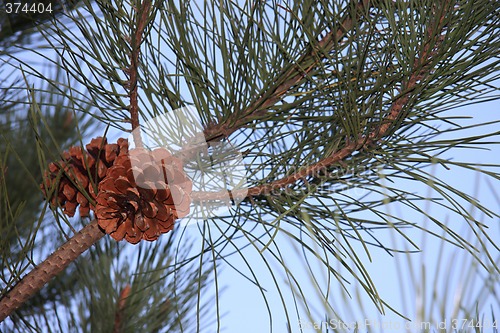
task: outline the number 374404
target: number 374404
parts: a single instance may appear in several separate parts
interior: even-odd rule
[[[33,3],[11,2],[4,3],[6,7],[5,9],[7,14],[19,14],[52,13],[52,3],[39,3],[35,2]]]

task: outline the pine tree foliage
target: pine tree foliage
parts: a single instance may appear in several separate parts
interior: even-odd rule
[[[66,239],[82,228],[80,222],[65,218],[59,210],[36,209],[35,189],[11,189],[10,163],[20,163],[32,187],[38,183],[49,162],[57,159],[64,146],[74,140],[82,146],[89,141],[85,124],[96,124],[91,136],[114,134],[124,137],[150,119],[186,106],[194,107],[203,123],[203,133],[208,143],[228,142],[243,154],[248,187],[242,201],[219,214],[196,222],[196,227],[182,227],[156,244],[116,245],[106,237],[70,266],[70,276],[78,287],[56,301],[82,311],[43,315],[48,327],[78,327],[84,331],[108,331],[119,327],[125,329],[199,331],[214,320],[215,331],[223,326],[218,264],[227,265],[249,280],[266,303],[271,330],[276,312],[284,315],[290,330],[295,331],[293,317],[315,312],[296,270],[289,263],[282,245],[290,241],[306,261],[313,283],[318,287],[325,313],[338,315],[331,292],[333,285],[349,293],[351,283],[358,285],[381,313],[399,312],[381,298],[364,264],[379,248],[390,254],[421,251],[407,230],[421,230],[470,254],[486,275],[499,275],[498,245],[488,228],[499,219],[498,206],[486,206],[455,184],[444,182],[429,171],[434,168],[474,170],[496,184],[500,178],[498,162],[486,164],[450,159],[449,154],[465,148],[485,150],[498,143],[499,131],[490,129],[499,122],[464,126],[452,111],[461,106],[497,99],[500,61],[500,6],[494,1],[437,0],[283,1],[219,1],[83,0],[80,6],[50,21],[38,33],[46,47],[27,47],[15,41],[5,46],[1,55],[2,87],[2,130],[2,240],[4,299],[32,263],[32,254],[38,250],[42,226],[48,225]],[[469,228],[475,239],[463,237],[456,228],[433,216],[430,209],[444,209]],[[23,308],[11,319],[28,330],[41,330],[29,309]],[[219,201],[226,192],[192,191],[192,202]],[[18,114],[30,120],[25,137],[15,134],[16,111],[18,105],[25,107]],[[380,232],[389,232],[407,242],[402,250],[380,241]],[[215,295],[214,315],[209,319],[202,305],[212,290]],[[189,251],[187,237],[199,231],[201,242]],[[411,214],[387,214],[387,207],[399,206],[409,210]],[[276,292],[280,308],[271,307],[269,288]],[[123,261],[129,251],[139,258],[134,266]],[[23,149],[33,152],[26,161],[19,158]],[[434,196],[413,189],[418,186],[428,187]],[[480,219],[470,213],[470,205],[482,214]],[[18,227],[21,220],[35,221],[27,227]],[[148,298],[154,311],[145,310],[144,300]],[[163,289],[172,278],[179,286]],[[424,226],[416,222],[424,218],[431,222]],[[246,260],[252,252],[261,260]],[[66,121],[76,123],[63,132]],[[47,74],[46,65],[59,74]],[[52,102],[45,102],[41,95],[50,96]],[[190,268],[181,279],[182,268]],[[315,275],[326,278],[323,285]]]

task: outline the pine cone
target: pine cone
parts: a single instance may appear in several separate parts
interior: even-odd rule
[[[51,203],[53,207],[61,206],[65,214],[73,217],[79,204],[79,212],[82,217],[89,216],[92,205],[91,200],[95,200],[97,195],[96,191],[100,182],[106,175],[107,170],[111,166],[118,155],[126,155],[128,152],[128,141],[125,139],[119,139],[117,144],[107,144],[106,138],[98,137],[93,139],[86,146],[86,152],[79,146],[72,147],[61,155],[63,159],[55,163],[49,163],[49,169],[44,176],[44,182],[40,186],[46,198],[48,196],[47,189],[57,188],[51,199]]]
[[[192,183],[183,170],[183,165],[181,160],[171,155],[166,149],[160,148],[151,152],[142,148],[137,148],[130,151],[128,155],[121,155],[116,158],[113,166],[108,169],[106,176],[99,185],[99,190],[96,201],[95,213],[101,228],[112,237],[118,241],[124,239],[136,245],[141,239],[152,241],[157,239],[160,235],[173,229],[175,219],[186,216],[189,212],[189,207],[191,200]]]

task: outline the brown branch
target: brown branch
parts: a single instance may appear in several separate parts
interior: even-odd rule
[[[130,76],[129,84],[130,108],[131,119],[130,119],[132,127],[134,141],[137,147],[142,147],[142,141],[139,129],[139,117],[138,94],[138,73],[140,49],[143,39],[143,35],[148,19],[151,6],[151,0],[145,0],[136,11],[137,11],[136,29],[135,33],[131,36],[130,45],[131,43],[131,62],[127,72]]]
[[[276,81],[281,83],[276,86],[270,95],[266,94],[261,96],[241,113],[234,113],[223,122],[210,125],[203,131],[207,142],[218,140],[224,137],[227,137],[240,128],[254,120],[254,116],[261,116],[265,114],[270,107],[274,105],[294,86],[300,83],[319,63],[326,55],[340,40],[349,30],[353,29],[357,16],[370,5],[370,0],[362,0],[357,2],[355,7],[356,15],[354,19],[349,12],[340,23],[340,27],[335,31],[331,31],[327,34],[315,45],[300,58],[293,67],[285,71],[278,77]]]
[[[431,62],[433,58],[437,53],[438,47],[443,40],[444,17],[450,6],[451,0],[447,0],[443,4],[440,17],[436,20],[431,20],[427,30],[427,35],[428,39],[424,45],[422,53],[414,62],[414,71],[406,81],[402,83],[402,92],[394,101],[389,110],[388,114],[378,127],[366,136],[360,136],[357,140],[353,141],[347,142],[345,146],[335,152],[330,156],[291,175],[275,181],[271,183],[245,189],[237,190],[229,193],[231,198],[241,198],[269,194],[276,190],[283,188],[309,176],[320,173],[330,166],[340,162],[350,156],[356,151],[368,146],[372,145],[388,134],[391,127],[399,117],[403,108],[411,98],[411,93],[417,86],[419,82],[429,75]],[[212,192],[208,192],[201,191],[192,193],[193,202],[201,201],[222,200],[227,199],[228,191]],[[435,27],[437,31],[433,30]]]
[[[99,228],[96,220],[94,220],[83,228],[64,244],[26,275],[9,291],[0,299],[0,322],[9,316],[30,298],[38,292],[44,285],[61,272],[80,255],[84,252],[105,235]]]
[[[128,283],[121,291],[118,301],[117,308],[115,315],[114,325],[113,329],[113,333],[119,333],[123,331],[122,324],[123,311],[124,311],[127,299],[129,295],[131,290],[131,287]]]

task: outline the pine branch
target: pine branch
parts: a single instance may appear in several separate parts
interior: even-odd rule
[[[348,31],[352,30],[359,14],[368,9],[370,5],[370,0],[361,0],[355,6],[355,15],[354,19],[349,12],[340,23],[340,27],[335,31],[331,31],[324,36],[316,45],[312,45],[308,51],[302,56],[292,68],[282,72],[282,74],[275,78],[274,82],[281,82],[270,95],[265,94],[260,97],[247,108],[242,114],[236,113],[232,114],[228,119],[223,122],[210,125],[203,131],[207,142],[219,140],[224,137],[228,137],[238,129],[253,121],[257,117],[265,115],[268,109],[281,100],[292,87],[301,83],[308,75],[325,57],[332,48],[345,36]]]
[[[35,294],[47,283],[54,277],[64,270],[68,265],[105,235],[98,225],[97,220],[93,220],[90,224],[86,226],[64,244],[50,256],[28,274],[8,292],[0,299],[0,322],[6,318],[14,311]],[[130,119],[135,143],[137,147],[142,146],[142,142],[139,129],[135,131],[139,126],[138,87],[137,83],[140,51],[140,46],[143,40],[143,36],[150,12],[151,6],[151,0],[145,0],[137,10],[136,30],[130,39],[131,49],[130,57],[131,61],[129,68],[125,70],[130,76],[129,85],[130,107]]]
[[[93,220],[53,253],[39,265],[22,278],[11,290],[0,299],[0,322],[4,320],[34,295],[47,283],[54,277],[60,273],[72,262],[76,259],[91,246],[105,235],[98,226],[97,220]]]
[[[451,0],[448,0],[443,3],[441,8],[434,7],[434,11],[440,10],[439,16],[432,20],[427,28],[427,40],[419,57],[415,59],[413,71],[407,81],[402,82],[401,94],[396,98],[390,107],[388,114],[377,128],[365,136],[360,136],[357,140],[351,141],[347,141],[344,147],[336,151],[330,156],[291,175],[268,184],[252,187],[248,189],[240,189],[229,193],[231,199],[264,195],[268,195],[275,191],[283,188],[309,176],[324,173],[328,167],[341,162],[356,152],[377,144],[384,137],[398,128],[390,127],[397,124],[403,109],[408,103],[412,97],[412,93],[420,82],[428,76],[431,70],[430,65],[434,57],[437,55],[439,47],[444,38],[445,26],[443,22],[446,14],[450,11]],[[228,193],[224,190],[219,192],[210,192],[200,191],[192,193],[192,200],[196,202],[203,201],[218,200],[222,200],[226,198]]]

